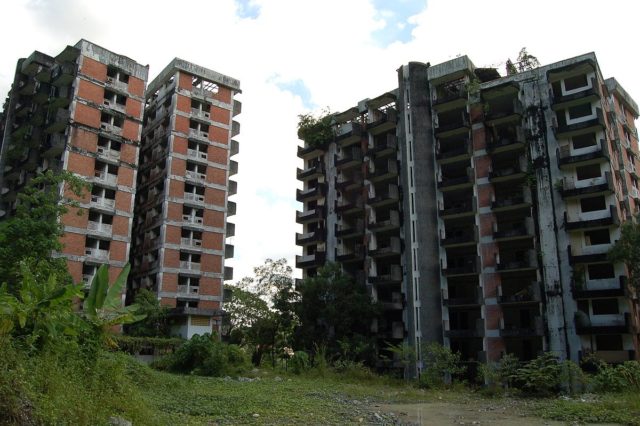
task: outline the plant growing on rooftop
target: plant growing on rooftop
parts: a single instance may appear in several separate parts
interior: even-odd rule
[[[333,139],[335,134],[331,124],[332,118],[328,110],[324,110],[322,116],[317,117],[312,114],[302,114],[298,115],[299,120],[298,125],[298,137],[303,140],[309,146],[321,148],[327,145]]]

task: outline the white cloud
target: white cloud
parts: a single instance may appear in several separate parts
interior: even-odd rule
[[[541,0],[526,5],[504,0],[467,1],[461,0],[429,0],[424,11],[407,19],[413,38],[408,44],[397,41],[385,47],[377,46],[372,35],[385,27],[386,11],[375,9],[371,0],[323,1],[256,0],[249,2],[260,10],[256,19],[241,19],[237,16],[238,6],[231,0],[134,1],[116,0],[101,3],[76,0],[1,1],[0,16],[4,17],[0,35],[5,42],[0,60],[0,97],[5,95],[11,82],[17,59],[37,49],[53,55],[82,37],[148,65],[153,78],[175,55],[241,80],[243,111],[237,119],[241,124],[238,183],[238,214],[230,220],[237,224],[234,240],[236,257],[233,262],[236,279],[248,274],[267,257],[287,257],[291,263],[299,250],[294,245],[295,232],[300,229],[295,223],[295,169],[302,164],[296,157],[296,115],[306,111],[301,98],[278,87],[275,83],[301,80],[309,90],[312,104],[340,111],[355,105],[358,101],[396,87],[398,66],[411,61],[438,63],[466,53],[478,67],[502,63],[509,57],[515,58],[523,45],[544,64],[591,51],[596,51],[605,76],[615,76],[631,95],[640,99],[640,81],[635,77],[639,59],[631,53],[640,3],[611,0],[607,2]],[[390,13],[398,11],[385,4]]]

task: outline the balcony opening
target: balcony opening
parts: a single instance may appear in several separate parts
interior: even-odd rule
[[[618,299],[614,298],[607,298],[605,299],[592,299],[591,302],[592,311],[593,315],[615,315],[619,314]]]
[[[198,231],[194,231],[186,229],[182,229],[181,234],[182,242],[191,245],[201,245],[202,239],[202,232]]]
[[[200,122],[194,120],[190,120],[190,124],[189,126],[191,130],[193,130],[201,132],[208,133],[209,129],[209,125],[204,123],[200,123]]]
[[[90,210],[88,218],[89,222],[93,222],[97,224],[99,224],[112,225],[113,221],[113,216],[111,215],[105,214],[94,210]]]
[[[186,293],[191,295],[195,295],[199,294],[199,286],[200,280],[199,278],[182,275],[178,275],[178,293]]]
[[[594,146],[597,144],[596,137],[596,133],[590,133],[571,137],[572,141],[573,149],[579,149]]]
[[[117,68],[110,65],[107,69],[107,77],[112,79],[117,80],[123,83],[128,83],[129,79],[129,75],[125,73]]]
[[[177,300],[176,303],[176,307],[179,308],[197,308],[198,306],[198,301],[196,300]]]
[[[605,210],[607,208],[605,198],[604,196],[598,196],[594,197],[580,198],[580,206],[583,213]]]
[[[96,273],[98,268],[96,265],[88,264],[84,264],[83,262],[82,271],[83,281],[89,285],[91,284],[92,280]]]
[[[585,180],[598,178],[602,176],[601,168],[600,164],[585,165],[587,166],[576,167],[576,174],[577,180]]]
[[[563,82],[564,84],[564,90],[567,92],[573,91],[578,89],[587,87],[589,84],[588,79],[586,74],[582,74],[576,76],[565,78]]]
[[[587,231],[584,233],[585,241],[585,245],[590,246],[592,245],[609,244],[611,243],[609,229],[597,229],[599,230]]]
[[[602,263],[598,264],[591,264],[587,265],[587,271],[589,280],[611,279],[615,278],[615,270],[613,264],[609,263]]]
[[[623,341],[621,335],[596,335],[595,338],[596,350],[601,351],[616,351],[623,350]]]
[[[574,120],[586,117],[593,115],[592,107],[591,103],[586,103],[578,105],[568,108],[568,116],[569,120]]]
[[[214,83],[201,78],[202,77],[192,76],[192,84],[193,88],[200,89],[214,94],[218,93],[218,85]]]
[[[105,128],[109,127],[113,127],[122,128],[124,124],[124,118],[119,116],[115,116],[102,111],[101,116],[101,127]]]
[[[112,151],[110,152],[115,152],[119,153],[121,150],[121,143],[104,137],[99,135],[98,140],[98,152],[102,153]]]
[[[114,104],[122,107],[126,106],[126,102],[127,98],[125,95],[118,94],[114,92],[109,90],[105,90],[104,95],[105,105],[114,105]]]

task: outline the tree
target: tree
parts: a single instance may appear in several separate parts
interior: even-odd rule
[[[20,281],[21,263],[29,258],[29,267],[36,281],[46,282],[52,273],[57,276],[57,280],[62,286],[72,282],[66,267],[66,259],[52,257],[52,253],[61,250],[60,238],[63,233],[63,226],[60,219],[68,210],[69,206],[77,206],[76,202],[60,197],[60,188],[64,185],[74,196],[81,196],[88,183],[68,172],[55,173],[48,171],[30,180],[18,195],[18,204],[14,215],[0,224],[0,283],[6,282],[10,292],[16,292]]]
[[[298,305],[298,314],[301,323],[297,334],[303,347],[312,352],[314,345],[321,346],[325,344],[330,356],[345,356],[345,348],[346,343],[349,347],[346,356],[365,361],[372,361],[373,349],[373,342],[370,331],[372,323],[379,313],[379,306],[373,302],[368,294],[365,286],[356,284],[351,278],[343,273],[339,264],[329,263],[319,269],[317,276],[306,278],[299,287],[300,299]]]
[[[511,61],[511,58],[507,59],[506,64],[507,75],[511,75],[516,74],[520,72],[531,70],[540,66],[540,62],[536,57],[532,55],[527,52],[526,47],[523,47],[520,51],[515,63]]]
[[[611,249],[608,254],[609,259],[613,262],[623,262],[627,266],[628,274],[628,281],[631,287],[635,289],[636,293],[640,294],[640,225],[639,223],[640,217],[625,222],[621,227],[621,234],[619,238]]]
[[[331,124],[332,122],[332,116],[327,108],[319,118],[311,114],[304,114],[298,115],[298,137],[303,140],[309,146],[321,148],[327,145],[334,137],[334,131]]]
[[[138,322],[130,324],[126,327],[126,334],[131,336],[146,337],[169,337],[170,331],[168,316],[170,308],[165,306],[161,306],[156,294],[148,289],[142,288],[135,294],[134,303],[139,306],[137,313],[146,317]]]

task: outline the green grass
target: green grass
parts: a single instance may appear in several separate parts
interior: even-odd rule
[[[570,399],[560,399],[542,400],[534,404],[533,412],[544,418],[581,423],[617,423],[627,425],[640,425],[640,397],[639,393],[624,393],[576,396]]]

